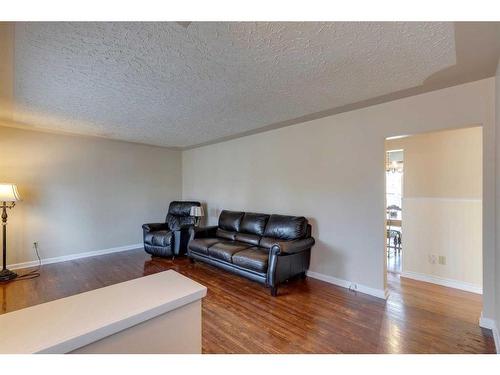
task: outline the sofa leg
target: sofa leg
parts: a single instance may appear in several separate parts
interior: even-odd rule
[[[300,275],[301,280],[302,279],[305,279],[306,277],[306,272],[302,272]]]
[[[276,297],[278,293],[276,292],[278,292],[278,288],[276,287],[272,287],[271,290],[271,296]]]
[[[190,256],[189,260],[191,264],[194,264],[195,262],[194,258],[191,258]]]
[[[175,259],[175,255],[173,255],[171,260],[174,261]]]

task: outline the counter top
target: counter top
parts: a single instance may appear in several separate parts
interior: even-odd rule
[[[163,272],[98,289],[0,315],[0,330],[3,338],[0,342],[0,353],[66,353],[163,314],[200,299],[206,295],[206,287],[172,270]]]

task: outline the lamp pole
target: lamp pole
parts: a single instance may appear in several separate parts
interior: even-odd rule
[[[7,219],[8,217],[7,213],[7,209],[11,209],[16,205],[13,201],[10,206],[4,201],[1,206],[2,210],[2,221],[3,243],[3,267],[0,273],[0,282],[4,281],[8,281],[13,279],[17,277],[17,274],[7,269],[6,264],[6,234]]]

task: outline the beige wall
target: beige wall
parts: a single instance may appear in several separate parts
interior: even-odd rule
[[[311,270],[333,278],[350,281],[378,291],[383,290],[385,285],[384,224],[384,164],[385,138],[390,136],[420,133],[436,130],[483,125],[485,130],[484,193],[485,205],[483,214],[487,223],[484,228],[485,260],[492,256],[494,240],[494,211],[491,204],[494,200],[494,159],[494,143],[491,138],[494,127],[494,78],[471,83],[336,115],[288,127],[183,152],[183,199],[195,198],[207,202],[208,223],[215,223],[219,209],[229,209],[305,215],[310,219],[317,242],[312,253]],[[485,286],[486,312],[492,312],[488,297],[493,290],[490,283]]]
[[[499,332],[500,326],[500,242],[497,238],[496,249],[495,266],[495,292],[492,297],[496,303],[496,312],[494,316],[496,323],[496,335],[497,352],[500,353],[500,336]],[[499,61],[496,74],[496,94],[495,98],[496,128],[500,130],[500,59]],[[497,151],[496,155],[497,161],[497,168],[496,175],[497,179],[496,186],[496,195],[497,201],[500,202],[500,131],[497,131],[496,136],[496,143]],[[496,207],[497,217],[500,217],[500,204],[497,203]],[[500,233],[500,219],[497,222],[497,233]],[[492,317],[492,315],[486,315],[486,317]]]
[[[12,23],[0,22],[0,119],[9,119],[12,115],[13,83],[14,70],[13,65],[14,47],[13,43],[14,37],[14,27]]]
[[[17,183],[23,199],[9,214],[8,229],[8,264],[35,260],[32,243],[38,240],[42,258],[49,258],[136,244],[142,241],[141,223],[163,220],[170,200],[181,198],[181,152],[162,148],[94,138],[63,135],[16,129],[25,125],[12,122],[13,77],[13,23],[0,23],[0,152],[0,181]]]
[[[32,242],[38,240],[42,257],[47,258],[141,243],[142,239],[141,225],[146,222],[163,221],[170,201],[181,198],[181,153],[163,148],[87,137],[59,135],[4,127],[0,127],[0,181],[17,183],[23,200],[9,212],[8,231],[8,264],[34,260]]]
[[[482,127],[429,133],[385,142],[387,150],[404,149],[403,230],[404,245],[402,271],[403,276],[421,278],[480,292],[482,285],[482,139]],[[432,260],[432,256],[445,256],[445,265]]]
[[[481,199],[482,195],[482,127],[452,130],[428,133],[398,139],[388,140],[386,144],[387,150],[404,149],[404,194],[406,198],[420,197]]]

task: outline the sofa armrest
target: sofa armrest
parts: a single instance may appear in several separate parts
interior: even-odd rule
[[[201,227],[193,227],[193,226],[189,228],[190,236],[191,239],[200,238],[208,238],[215,237],[216,235],[217,226]]]
[[[142,225],[142,229],[146,232],[163,230],[167,230],[169,229],[167,224],[165,223],[147,223],[149,224],[144,224]]]
[[[278,255],[282,255],[293,254],[301,252],[309,249],[313,246],[315,242],[314,238],[310,237],[309,238],[287,241],[278,241],[272,245],[271,249],[271,253]]]

